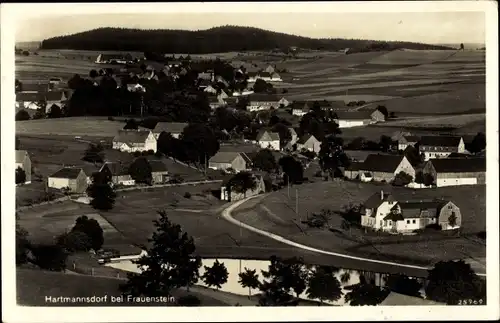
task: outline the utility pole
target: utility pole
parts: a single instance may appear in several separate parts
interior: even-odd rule
[[[296,189],[296,213],[299,218],[299,222],[300,222],[299,209],[298,194],[298,189]]]
[[[287,183],[288,195],[289,200],[290,198],[290,183],[288,174],[286,174],[287,178]]]

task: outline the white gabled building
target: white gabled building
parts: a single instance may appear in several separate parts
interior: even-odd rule
[[[264,149],[269,148],[267,149],[276,150],[280,150],[280,138],[278,133],[273,132],[265,130],[261,130],[258,134],[256,138],[256,141],[259,146]]]
[[[118,150],[127,152],[144,151],[153,150],[155,153],[157,150],[157,141],[152,131],[138,130],[119,130],[118,134],[113,138],[113,148]]]

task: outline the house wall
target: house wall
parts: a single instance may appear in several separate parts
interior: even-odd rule
[[[385,117],[380,111],[376,110],[371,114],[372,119],[377,122],[383,122],[385,121]]]
[[[152,172],[152,179],[153,183],[163,183],[169,180],[168,172]]]
[[[113,176],[112,179],[112,183],[116,185],[119,184],[127,186],[134,185],[135,183],[135,181],[128,175],[119,175],[117,176]]]
[[[50,188],[61,189],[66,187],[70,187],[70,180],[66,178],[59,178],[49,177],[48,180],[48,187]]]
[[[274,140],[276,141],[259,141],[258,143],[260,147],[264,149],[268,148],[274,150],[280,150],[280,144],[279,140]]]
[[[359,171],[362,173],[366,172],[371,174],[372,176],[374,181],[378,181],[380,182],[384,180],[387,182],[389,182],[393,180],[394,178],[394,173],[379,172],[365,171],[361,170],[363,171]]]
[[[454,203],[450,202],[447,203],[447,204],[442,207],[439,213],[438,222],[439,226],[440,224],[443,230],[453,229],[449,226],[449,220],[448,220],[452,213],[453,212],[455,213],[456,217],[456,227],[460,227],[462,222],[462,218],[460,210]]]
[[[298,116],[302,117],[300,116],[303,116],[308,113],[308,112],[298,109],[293,109],[292,111],[292,115]]]
[[[366,209],[365,212],[365,214],[361,216],[361,225],[364,227],[374,228],[375,226],[376,221],[375,217],[372,217],[373,210],[371,209]]]
[[[375,223],[374,228],[377,229],[382,229],[384,225],[383,219],[391,212],[391,208],[397,203],[394,201],[388,202],[390,201],[385,201],[377,208],[375,218]]]
[[[428,159],[446,158],[453,152],[437,152],[433,151],[431,152],[425,151],[424,153],[424,157],[425,161],[430,160]]]
[[[223,163],[209,162],[209,168],[217,170],[226,170],[233,167],[231,163]]]
[[[465,145],[462,137],[461,139],[458,147],[458,151],[456,152],[461,153],[465,153]]]
[[[153,134],[152,135],[151,131],[146,139],[145,143],[145,147],[144,147],[146,151],[149,150],[153,150],[155,153],[157,150],[157,141]]]
[[[260,193],[261,192],[265,192],[265,186],[264,182],[262,178],[261,178],[257,180],[257,187],[253,190],[247,190],[244,194],[231,191],[231,201],[235,201],[240,200],[244,198],[256,195]],[[225,196],[227,197],[227,192],[226,190]],[[222,188],[221,190],[221,195],[222,193]]]
[[[343,120],[339,119],[338,122],[339,128],[347,128],[359,126],[363,126],[369,123],[369,121],[363,120]]]
[[[231,166],[235,171],[239,172],[247,169],[247,167],[245,159],[240,155],[238,155],[233,161],[231,164]]]
[[[344,176],[348,178],[349,179],[353,180],[357,178],[359,175],[359,171],[347,170],[344,171]]]
[[[427,219],[415,218],[407,218],[396,222],[396,226],[397,232],[411,232],[418,229],[424,228],[428,223],[425,221],[423,221]]]
[[[466,173],[437,173],[436,180],[436,184],[438,187],[449,186],[468,185],[485,184],[485,172],[479,173],[471,172]]]
[[[394,174],[395,175],[401,172],[404,172],[412,176],[414,181],[415,177],[415,170],[411,164],[407,159],[408,158],[404,157],[401,162],[400,164],[395,171]]]

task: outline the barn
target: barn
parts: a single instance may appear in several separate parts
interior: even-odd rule
[[[359,168],[359,174],[368,177],[368,173],[374,181],[384,181],[389,182],[393,180],[397,173],[404,172],[415,178],[415,170],[414,168],[404,155],[385,155],[373,154],[368,156]]]
[[[485,184],[486,180],[486,160],[483,158],[448,158],[446,159],[430,159],[425,165],[423,169],[423,174],[431,174],[435,181],[437,187],[449,186]]]

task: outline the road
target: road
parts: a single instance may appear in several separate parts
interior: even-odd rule
[[[327,255],[339,261],[336,261],[337,266],[352,269],[358,269],[362,270],[386,273],[401,273],[415,277],[427,277],[428,271],[431,268],[400,263],[379,260],[375,259],[360,257],[323,250],[315,248],[292,241],[273,233],[258,229],[233,218],[231,212],[242,204],[251,199],[259,197],[258,195],[243,199],[232,204],[221,212],[222,218],[242,228],[270,238],[290,246],[307,251],[320,255]],[[478,272],[477,274],[484,277],[487,275],[482,272]]]

